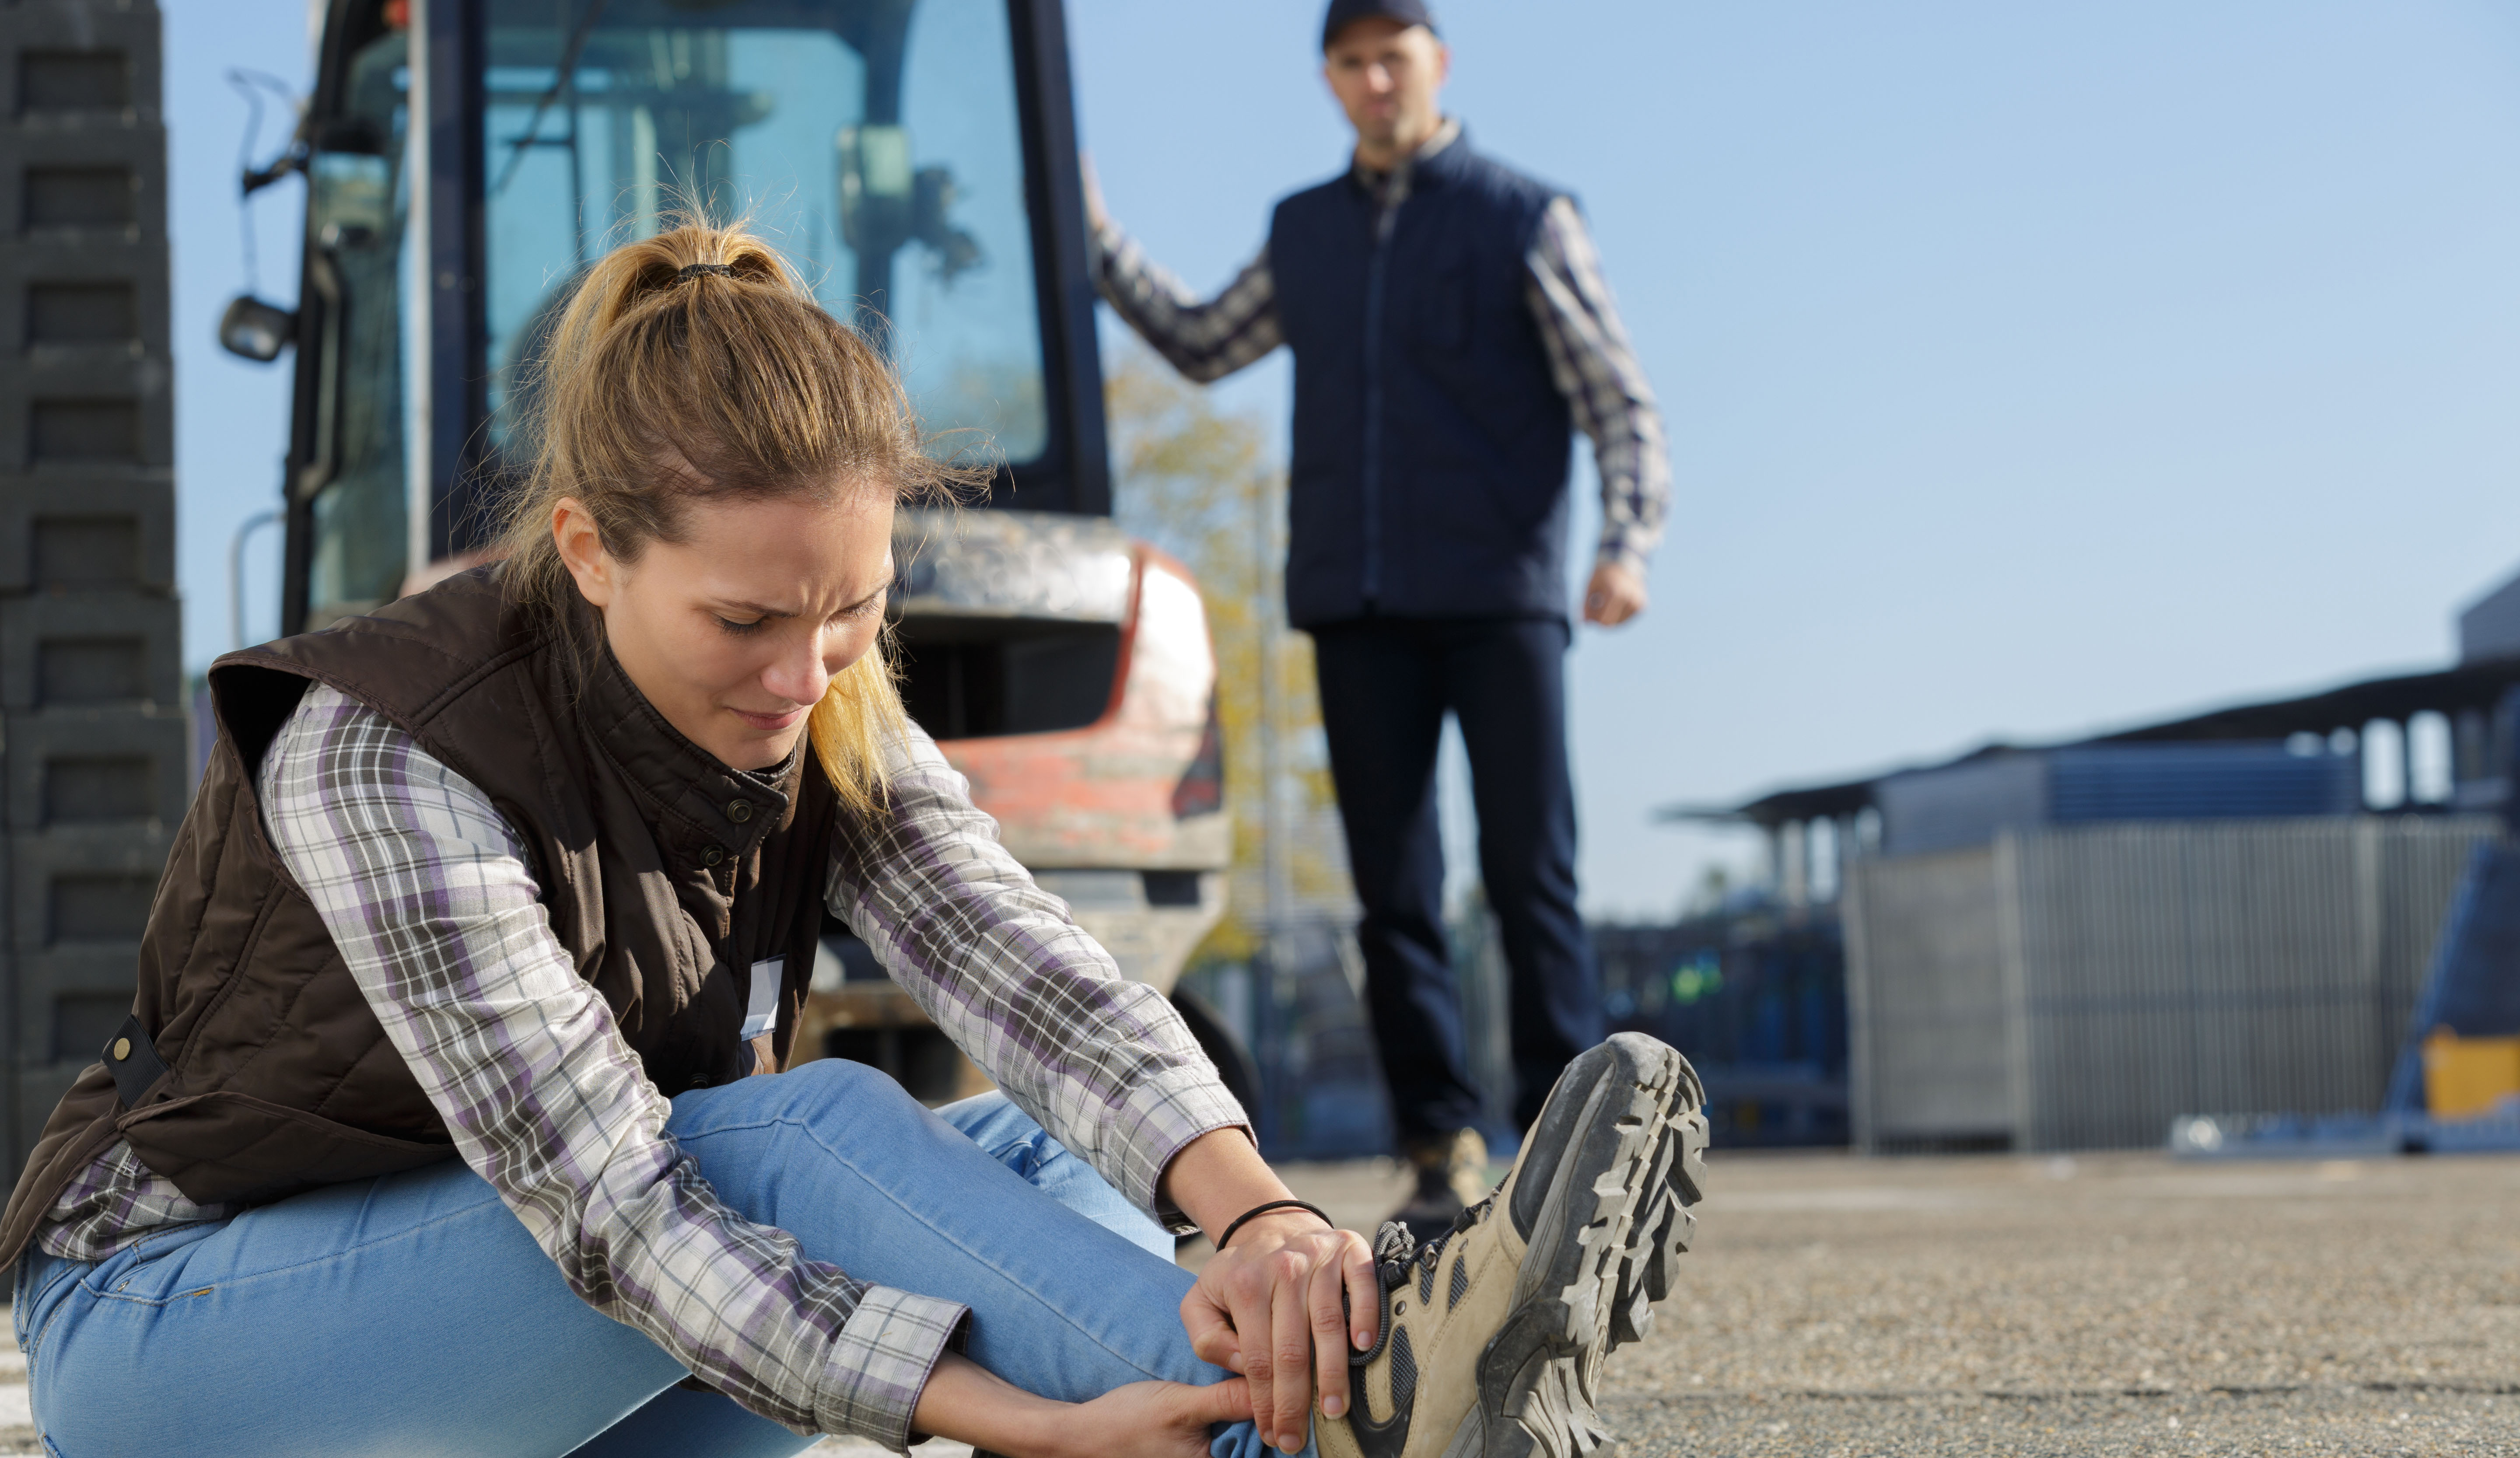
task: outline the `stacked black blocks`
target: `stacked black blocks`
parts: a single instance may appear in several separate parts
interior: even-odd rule
[[[0,6],[0,1120],[12,1174],[61,1092],[131,1009],[138,943],[190,785],[174,561],[173,445],[159,16],[150,0],[48,0]]]

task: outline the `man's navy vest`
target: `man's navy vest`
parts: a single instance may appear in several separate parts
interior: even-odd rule
[[[1377,238],[1378,200],[1349,174],[1285,199],[1276,207],[1268,248],[1281,323],[1296,363],[1286,598],[1291,623],[1309,628],[1373,614],[1410,617],[1562,616],[1571,417],[1554,383],[1528,298],[1527,256],[1554,191],[1473,153],[1464,135],[1417,163],[1388,238]]]

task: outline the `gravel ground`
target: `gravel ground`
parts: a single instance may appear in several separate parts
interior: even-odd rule
[[[2520,1454],[2520,1157],[2184,1167],[2151,1155],[1884,1161],[1718,1154],[1696,1249],[1652,1336],[1612,1359],[1603,1408],[1630,1458],[1681,1455],[2040,1455]],[[1403,1176],[1385,1162],[1291,1170],[1297,1190],[1360,1229],[1396,1204]],[[0,1454],[38,1452],[24,1419],[22,1363],[0,1359]],[[830,1440],[816,1454],[877,1458],[873,1445]],[[921,1458],[967,1458],[967,1450],[932,1442]]]
[[[1662,1309],[1654,1336],[1613,1359],[1606,1407],[1634,1454],[2520,1453],[2520,1158],[2185,1167],[2149,1154],[2078,1158],[1864,1161],[1841,1158],[1718,1158],[1688,1282]]]
[[[1629,1458],[1674,1455],[1901,1455],[2520,1454],[2520,1158],[2186,1166],[2153,1155],[1896,1160],[1717,1153],[1694,1252],[1651,1337],[1612,1358],[1603,1408]],[[1397,1203],[1404,1179],[1385,1163],[1291,1170],[1296,1189],[1361,1230]]]
[[[1793,1395],[1691,1400],[1620,1399],[1608,1410],[1633,1455],[1678,1453],[1845,1458],[1880,1454],[2088,1455],[2092,1458],[2133,1458],[2138,1455],[2501,1454],[2519,1452],[2520,1398],[2477,1394],[2363,1392],[2348,1389],[2317,1388],[2282,1393],[2053,1394],[2044,1396],[1947,1394],[1879,1397]]]

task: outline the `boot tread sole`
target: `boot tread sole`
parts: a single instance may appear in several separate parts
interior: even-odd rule
[[[1614,1444],[1595,1406],[1602,1364],[1608,1353],[1651,1329],[1651,1303],[1670,1294],[1675,1257],[1686,1252],[1694,1220],[1687,1209],[1701,1199],[1707,1131],[1700,1082],[1679,1052],[1643,1036],[1622,1034],[1580,1057],[1570,1071],[1595,1063],[1583,1084],[1571,1088],[1563,1081],[1553,1097],[1572,1093],[1589,1098],[1604,1082],[1612,1083],[1565,1158],[1596,1167],[1589,1181],[1566,1179],[1559,1198],[1572,1208],[1592,1196],[1592,1208],[1534,1226],[1535,1238],[1554,1230],[1549,1251],[1537,1244],[1523,1256],[1526,1272],[1535,1259],[1550,1264],[1536,1291],[1508,1319],[1482,1358],[1482,1400],[1445,1451],[1451,1458],[1607,1458]]]

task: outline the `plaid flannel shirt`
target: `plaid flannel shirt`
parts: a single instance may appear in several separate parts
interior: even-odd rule
[[[1619,564],[1642,574],[1663,532],[1670,495],[1668,453],[1659,410],[1621,321],[1588,231],[1571,198],[1552,199],[1527,256],[1526,295],[1556,385],[1579,427],[1592,441],[1601,488],[1602,520],[1596,564]],[[1284,341],[1275,310],[1275,283],[1266,251],[1246,265],[1221,294],[1204,302],[1106,219],[1097,234],[1097,283],[1103,299],[1157,352],[1193,381],[1213,381],[1254,363]],[[1451,120],[1411,159],[1387,174],[1357,168],[1356,179],[1379,198],[1386,225],[1408,195],[1411,164],[1455,143],[1460,123]]]
[[[459,1154],[493,1186],[590,1305],[644,1332],[712,1387],[794,1431],[860,1435],[902,1450],[920,1391],[968,1316],[961,1304],[869,1284],[804,1255],[788,1233],[747,1221],[725,1206],[664,1128],[670,1108],[548,927],[521,842],[481,793],[373,711],[323,685],[310,689],[267,754],[258,779],[268,830],[286,865],[308,893],[385,1030],[452,1131]],[[1150,988],[1121,981],[1111,960],[1015,862],[928,737],[915,729],[894,749],[891,814],[835,844],[828,900],[947,1033],[1015,1102],[1144,1209],[1156,1208],[1156,1185],[1173,1153],[1203,1132],[1248,1123],[1168,1003]],[[150,1230],[231,1213],[193,1205],[117,1141],[58,1198],[38,1241],[51,1255],[97,1260]]]

